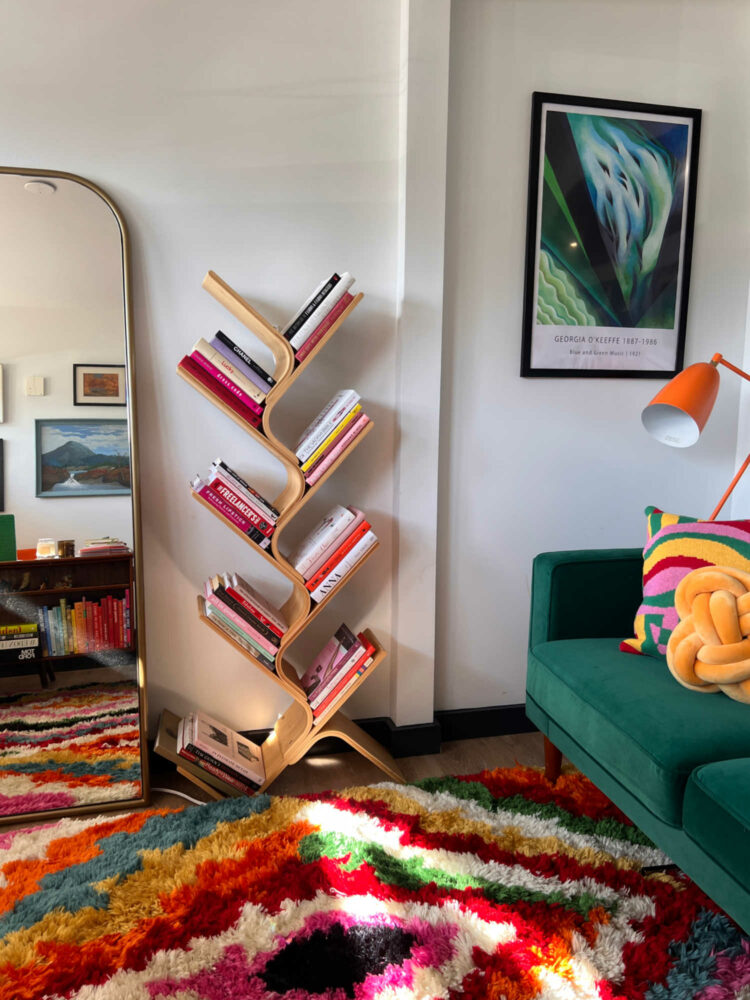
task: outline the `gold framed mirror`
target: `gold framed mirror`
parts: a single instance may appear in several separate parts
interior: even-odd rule
[[[146,730],[144,613],[130,257],[127,229],[119,209],[104,191],[87,179],[62,171],[0,167],[0,210],[5,238],[0,239],[0,824],[147,804],[149,794]]]

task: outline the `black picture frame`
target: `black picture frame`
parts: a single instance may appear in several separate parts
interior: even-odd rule
[[[692,253],[701,122],[699,109],[537,92],[532,95],[532,108],[521,367],[521,377],[671,378],[683,367]]]
[[[94,364],[74,363],[73,368],[73,403],[77,406],[127,406],[127,380],[125,364]],[[98,385],[98,392],[86,393],[86,375],[93,379],[93,384]],[[117,391],[113,393],[115,387]]]

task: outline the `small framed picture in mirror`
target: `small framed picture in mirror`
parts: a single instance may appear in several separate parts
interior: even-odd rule
[[[125,406],[127,402],[126,393],[126,366],[110,364],[73,364],[73,381],[74,385],[73,400],[75,405],[104,406]]]

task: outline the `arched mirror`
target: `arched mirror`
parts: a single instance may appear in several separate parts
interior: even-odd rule
[[[67,173],[0,168],[0,630],[0,824],[20,819],[143,803],[148,797],[144,688],[144,649],[133,363],[127,238],[123,221],[113,202],[91,182]]]

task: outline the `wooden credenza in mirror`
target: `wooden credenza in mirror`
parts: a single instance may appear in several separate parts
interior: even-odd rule
[[[133,356],[127,233],[114,203],[93,183],[70,174],[0,167],[0,207],[4,232],[0,238],[0,483],[0,780],[0,823],[146,803],[148,799],[143,612]]]

